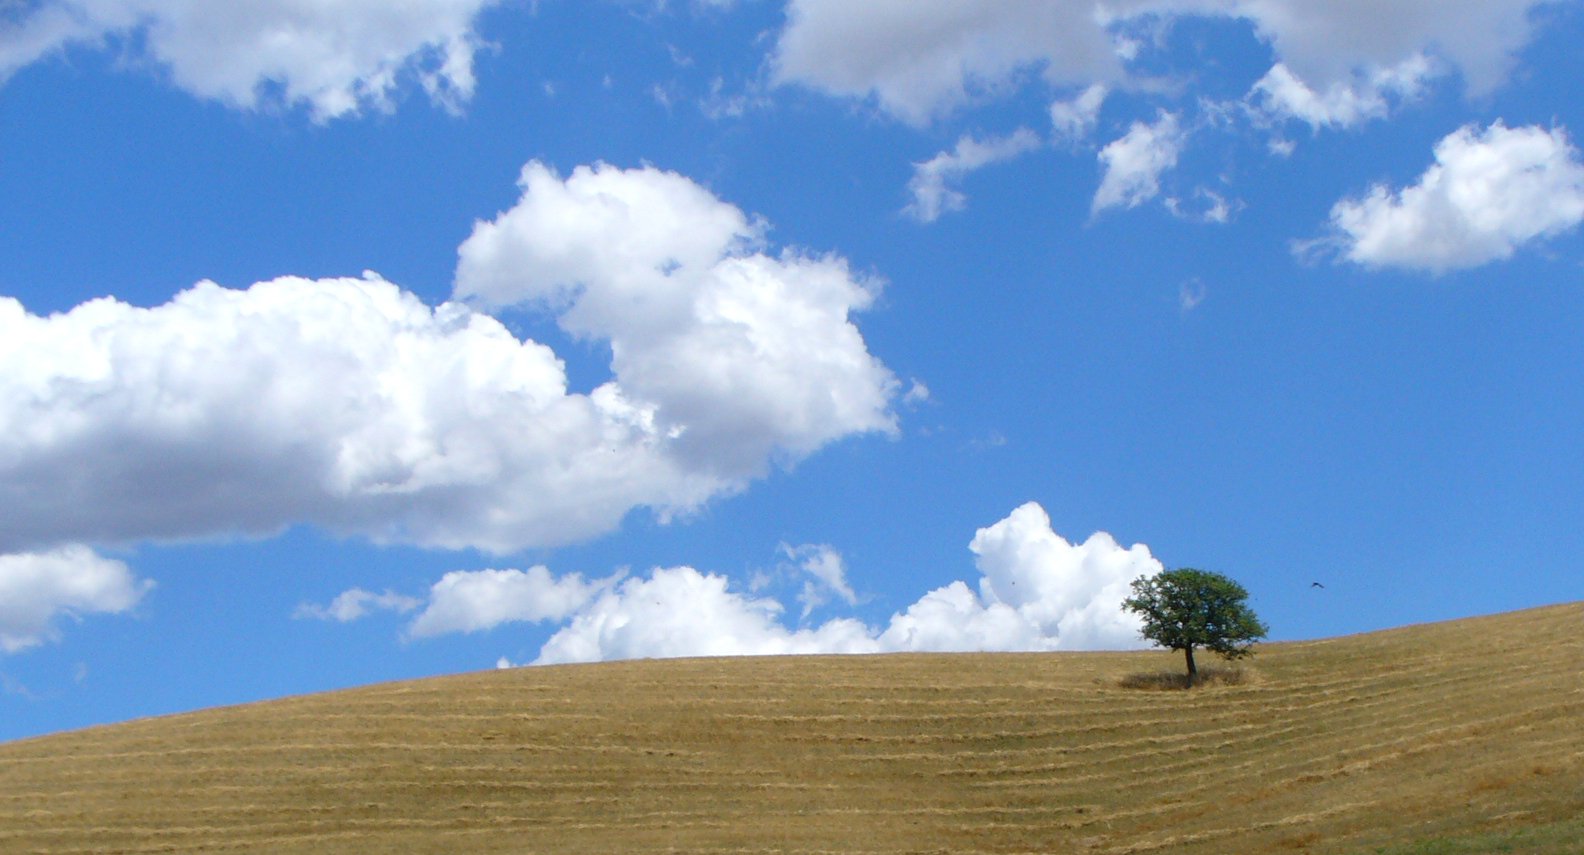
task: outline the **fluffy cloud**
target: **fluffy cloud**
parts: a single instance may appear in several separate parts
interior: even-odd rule
[[[535,664],[651,657],[928,651],[1116,649],[1143,646],[1138,620],[1120,610],[1133,579],[1162,569],[1143,544],[1124,549],[1107,534],[1097,532],[1081,544],[1069,543],[1052,530],[1048,516],[1038,504],[1028,502],[1001,521],[978,532],[970,545],[980,572],[976,590],[960,580],[928,592],[881,627],[871,627],[851,618],[834,618],[814,626],[787,627],[780,600],[737,592],[726,577],[686,567],[656,568],[647,576],[589,584],[574,575],[557,580],[539,567],[506,609],[494,609],[483,596],[468,599],[467,614],[486,615],[485,626],[511,619],[536,622],[566,620],[543,646]],[[824,592],[834,592],[850,605],[856,603],[840,554],[826,545],[782,548]],[[458,619],[440,632],[470,628]],[[480,585],[491,589],[500,582],[493,575]],[[438,603],[443,582],[431,594]]]
[[[205,282],[150,310],[103,298],[51,317],[30,316],[15,300],[0,300],[0,499],[12,511],[0,519],[0,548],[26,548],[66,541],[112,542],[225,534],[264,535],[301,520],[380,540],[501,549],[587,537],[611,528],[634,504],[690,504],[712,491],[677,469],[615,395],[569,395],[562,367],[547,347],[517,340],[499,322],[452,303],[432,309],[387,281],[372,276],[359,280],[278,279],[236,291]]]
[[[1478,95],[1492,90],[1505,79],[1516,53],[1531,37],[1529,11],[1547,0],[1402,0],[1385,4],[1368,0],[1157,0],[1141,4],[1156,7],[1193,7],[1209,11],[1220,9],[1252,21],[1258,33],[1271,44],[1275,56],[1300,78],[1324,89],[1353,77],[1363,70],[1396,68],[1419,54],[1430,53],[1460,70],[1472,91]]]
[[[513,569],[451,572],[442,577],[431,589],[427,605],[408,629],[412,637],[425,637],[449,633],[485,630],[506,622],[560,620],[582,608],[595,594],[610,583],[587,583],[578,573],[556,578],[541,564],[525,571]]]
[[[0,652],[13,653],[59,638],[56,619],[62,616],[77,618],[87,614],[110,614],[123,613],[133,608],[153,585],[152,581],[136,579],[123,562],[99,556],[86,546],[72,544],[49,551],[0,555]]]
[[[875,97],[883,110],[909,123],[921,125],[977,97],[1009,86],[1018,70],[1040,64],[1050,82],[1085,82],[1121,71],[1109,37],[1096,20],[1096,7],[1085,3],[1055,3],[1044,0],[873,0],[857,4],[835,0],[790,0],[786,27],[780,34],[773,61],[775,77],[779,83],[799,83],[841,96]]]
[[[1055,3],[1044,0],[879,0],[858,4],[827,0],[790,0],[785,28],[781,31],[773,61],[777,82],[809,86],[834,95],[874,99],[883,110],[911,124],[924,124],[978,98],[1014,88],[1029,69],[1039,69],[1050,86],[1122,81],[1127,69],[1115,46],[1115,29],[1147,16],[1229,16],[1250,20],[1289,79],[1336,110],[1352,82],[1369,83],[1381,69],[1397,69],[1428,51],[1460,71],[1475,93],[1490,91],[1504,79],[1514,55],[1530,38],[1529,10],[1544,0],[1412,0],[1383,4],[1369,0],[1099,0]],[[1296,94],[1296,88],[1271,80],[1272,97]],[[1367,87],[1354,94],[1369,100]]]
[[[679,175],[582,169],[567,184],[545,177],[514,211],[478,229],[463,249],[459,288],[490,281],[495,296],[525,299],[536,284],[570,330],[610,341],[616,378],[585,394],[568,390],[564,368],[549,347],[515,338],[499,321],[457,302],[431,307],[383,279],[278,279],[238,291],[205,282],[147,310],[104,298],[48,318],[31,315],[15,300],[0,297],[0,504],[0,550],[30,550],[66,542],[114,542],[237,534],[264,535],[301,521],[379,541],[503,551],[583,540],[610,531],[635,507],[673,514],[742,488],[775,460],[794,461],[845,435],[893,429],[894,377],[868,351],[847,314],[872,300],[872,286],[854,279],[840,260],[741,250],[760,228]],[[586,207],[535,194],[540,186],[575,194],[579,175],[618,191],[659,188],[657,197],[591,196]],[[563,297],[558,283],[581,286]]]
[[[1532,126],[1509,129],[1499,121],[1484,129],[1468,125],[1442,139],[1434,148],[1434,163],[1414,185],[1398,191],[1376,184],[1363,198],[1342,200],[1333,207],[1330,220],[1338,236],[1322,243],[1337,246],[1346,259],[1370,266],[1395,266],[1438,272],[1475,266],[1511,256],[1519,246],[1573,229],[1584,219],[1584,162],[1561,128],[1548,129]]]
[[[1108,533],[1095,533],[1081,544],[1069,543],[1053,531],[1048,515],[1038,503],[1029,502],[1014,510],[1007,518],[978,531],[970,546],[982,576],[979,585],[983,602],[1006,605],[1039,628],[1042,636],[1065,650],[1137,645],[1140,625],[1133,616],[1122,613],[1121,605],[1134,578],[1159,572],[1162,567],[1142,543],[1123,549]]]
[[[101,46],[110,42],[141,60],[167,68],[173,83],[194,94],[250,110],[275,99],[286,105],[306,104],[318,120],[350,114],[368,105],[385,110],[401,79],[411,74],[437,102],[453,107],[471,96],[474,86],[473,58],[479,42],[473,28],[480,13],[500,0],[341,0],[307,3],[289,0],[43,0],[8,24],[0,23],[0,81],[22,67],[72,45]]]
[[[1011,159],[1040,145],[1039,137],[1027,129],[1020,129],[1009,136],[979,140],[967,135],[959,139],[953,151],[940,153],[928,160],[914,164],[914,174],[907,187],[912,199],[903,212],[922,222],[934,222],[943,212],[962,210],[966,204],[966,196],[954,186],[973,171],[996,162]]]
[[[878,647],[863,623],[849,619],[831,620],[814,629],[787,630],[778,619],[784,609],[779,602],[766,598],[751,598],[729,590],[728,578],[683,567],[654,569],[649,578],[630,578],[595,599],[544,645],[534,664],[601,661],[614,659],[701,656],[878,652]]]
[[[1071,544],[1053,531],[1047,513],[1032,501],[1014,510],[1007,518],[977,532],[970,546],[981,574],[977,593],[962,581],[929,592],[901,614],[894,615],[878,640],[882,649],[896,651],[1061,650],[1133,648],[1143,646],[1138,619],[1120,609],[1132,579],[1160,572],[1161,566],[1142,543],[1123,549],[1108,533],[1095,533],[1081,544]]]
[[[1187,139],[1175,114],[1162,111],[1154,123],[1133,122],[1127,134],[1102,148],[1098,156],[1105,168],[1105,174],[1092,202],[1092,214],[1117,206],[1132,208],[1159,194],[1159,177],[1174,166]]]
[[[852,275],[843,259],[785,250],[773,256],[766,251],[763,225],[683,176],[651,168],[580,167],[564,180],[542,164],[531,163],[522,171],[522,199],[492,221],[479,223],[460,250],[455,292],[462,300],[494,306],[522,303],[557,309],[561,326],[574,336],[609,341],[616,387],[686,465],[735,481],[760,473],[772,454],[796,459],[837,438],[856,433],[896,430],[890,403],[897,393],[897,380],[868,350],[850,315],[871,305],[879,285]]]

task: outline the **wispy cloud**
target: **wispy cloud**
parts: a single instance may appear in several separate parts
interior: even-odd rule
[[[298,619],[317,619],[344,623],[358,620],[373,613],[383,611],[406,613],[418,608],[423,602],[419,599],[395,593],[389,590],[377,593],[359,588],[355,588],[343,592],[326,605],[307,603],[300,604],[294,612],[294,617]]]
[[[1058,142],[1076,142],[1085,139],[1092,133],[1097,122],[1100,109],[1109,93],[1109,88],[1101,83],[1093,83],[1072,99],[1054,101],[1049,108],[1053,135]]]
[[[928,160],[914,164],[914,174],[907,187],[912,199],[902,212],[921,222],[933,222],[946,212],[961,210],[966,207],[966,195],[956,188],[968,174],[994,163],[1011,159],[1036,148],[1041,144],[1038,136],[1028,129],[1019,129],[1008,136],[977,139],[970,136],[961,136],[952,151],[940,153]]]
[[[1180,126],[1178,115],[1162,110],[1153,123],[1133,122],[1127,134],[1102,148],[1098,156],[1105,170],[1101,183],[1092,201],[1091,212],[1096,214],[1113,207],[1132,208],[1155,197],[1160,191],[1159,182],[1162,174],[1175,167],[1187,136]]]
[[[1393,101],[1407,101],[1420,97],[1438,71],[1438,66],[1423,54],[1414,54],[1394,66],[1374,69],[1345,81],[1334,81],[1318,92],[1296,76],[1285,64],[1277,63],[1254,86],[1249,97],[1255,108],[1276,119],[1295,119],[1316,127],[1348,127],[1370,119],[1378,119],[1386,116]]]

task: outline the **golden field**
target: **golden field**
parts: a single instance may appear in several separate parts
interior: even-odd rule
[[[431,852],[942,853],[1584,852],[1584,603],[1320,641],[1263,645],[1237,676],[1189,691],[1152,688],[1153,675],[1180,670],[1181,655],[1164,652],[793,657],[646,661],[494,671],[375,686],[125,723],[0,745],[0,852]]]

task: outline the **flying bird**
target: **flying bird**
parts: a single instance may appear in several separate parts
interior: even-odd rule
[[[1324,585],[1317,581],[1311,583],[1311,588],[1317,588],[1324,589],[1325,587]]]

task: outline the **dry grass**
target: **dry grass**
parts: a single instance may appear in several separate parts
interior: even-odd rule
[[[1125,688],[1128,675],[1176,672],[1172,654],[930,655],[657,661],[477,673],[172,716],[0,745],[0,852],[804,852],[1097,853],[1432,852],[1438,840],[1561,839],[1584,812],[1584,607],[1578,604],[1325,641],[1264,646],[1240,679],[1176,692]],[[1571,842],[1542,843],[1515,851],[1569,853]]]
[[[1198,668],[1197,678],[1190,680],[1186,672],[1170,672],[1156,671],[1126,675],[1117,682],[1122,688],[1152,690],[1184,690],[1217,686],[1234,686],[1243,685],[1251,679],[1251,673],[1240,667],[1207,666]]]

